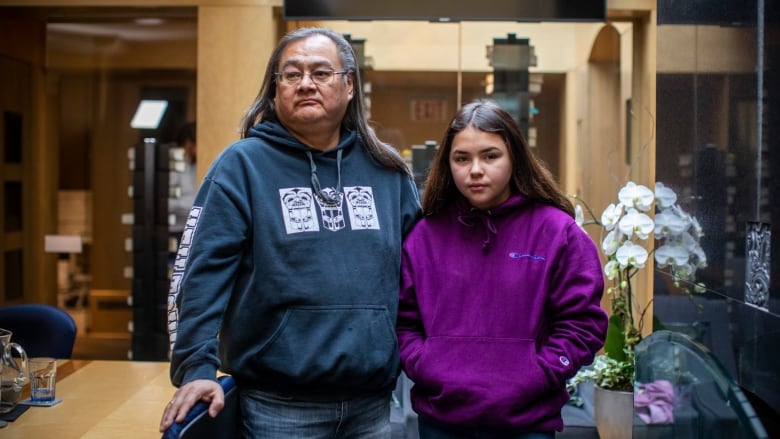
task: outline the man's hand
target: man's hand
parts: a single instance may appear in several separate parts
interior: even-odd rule
[[[217,416],[218,412],[224,407],[224,393],[221,386],[218,382],[210,380],[200,379],[188,383],[180,387],[174,394],[172,399],[166,406],[160,424],[160,432],[165,432],[172,424],[182,422],[192,408],[197,402],[202,401],[209,403],[208,413],[212,418]]]

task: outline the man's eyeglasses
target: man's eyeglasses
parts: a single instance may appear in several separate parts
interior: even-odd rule
[[[335,75],[342,74],[347,74],[349,70],[334,71],[332,70],[316,70],[309,73],[304,73],[299,71],[292,70],[286,71],[275,73],[274,74],[282,84],[291,86],[299,84],[302,81],[303,77],[308,75],[313,82],[318,85],[328,85],[332,82]]]

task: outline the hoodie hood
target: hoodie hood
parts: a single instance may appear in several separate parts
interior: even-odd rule
[[[302,143],[290,134],[285,127],[276,121],[270,120],[266,120],[256,125],[249,130],[248,137],[254,137],[259,138],[271,145],[277,145],[303,151],[310,151],[314,156],[334,153],[339,150],[345,149],[353,145],[358,137],[356,132],[348,130],[342,129],[340,135],[340,140],[335,148],[325,151],[318,150]]]
[[[341,166],[343,151],[352,146],[357,138],[357,132],[342,130],[339,142],[335,148],[325,151],[318,150],[302,143],[290,134],[282,125],[275,121],[264,121],[250,129],[248,137],[257,137],[271,144],[302,151],[307,156],[310,166],[310,177],[312,189],[322,201],[328,204],[338,204],[342,190],[341,179]],[[334,189],[322,189],[317,173],[315,158],[333,154],[335,151],[336,157],[337,183]]]
[[[483,244],[483,252],[488,251],[494,235],[497,235],[498,231],[494,222],[496,219],[516,210],[529,202],[523,194],[513,194],[505,201],[490,209],[481,210],[470,205],[465,197],[460,196],[456,202],[457,218],[459,223],[467,227],[474,228],[481,224],[484,230],[485,236]]]

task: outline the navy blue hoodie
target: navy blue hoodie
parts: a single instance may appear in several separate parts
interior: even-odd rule
[[[234,376],[239,385],[293,396],[339,398],[370,394],[393,388],[399,371],[398,347],[395,333],[402,239],[420,215],[419,198],[411,176],[379,165],[368,153],[355,132],[343,132],[337,148],[324,152],[303,145],[276,122],[266,121],[252,128],[250,135],[226,148],[212,164],[199,190],[185,228],[173,272],[168,305],[172,347],[171,378],[175,386],[197,379],[215,379],[217,368]]]

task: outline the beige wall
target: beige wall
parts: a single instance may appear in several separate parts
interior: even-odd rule
[[[200,179],[204,176],[208,166],[224,147],[239,138],[238,131],[239,121],[256,96],[260,86],[267,61],[276,42],[278,24],[274,20],[273,9],[269,6],[205,6],[198,9],[198,70],[197,130],[198,142],[198,174]]]

